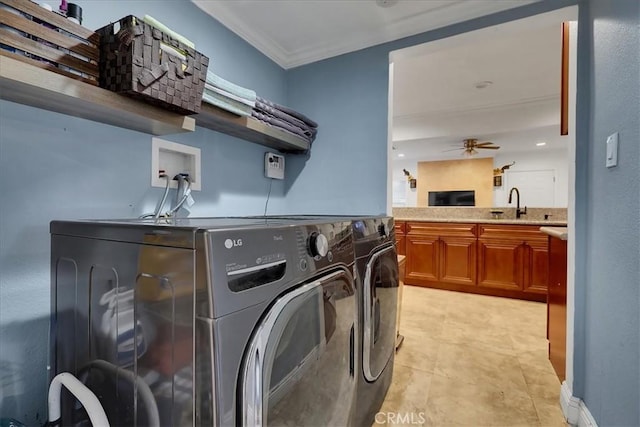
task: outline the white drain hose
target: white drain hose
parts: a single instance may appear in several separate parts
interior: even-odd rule
[[[48,397],[49,421],[51,423],[59,422],[61,417],[61,403],[60,398],[63,385],[78,399],[85,409],[93,426],[96,427],[109,427],[109,421],[103,408],[95,394],[73,375],[67,372],[63,372],[54,377],[50,385]]]

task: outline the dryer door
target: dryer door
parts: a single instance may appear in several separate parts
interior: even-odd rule
[[[365,378],[369,381],[375,381],[380,375],[391,358],[395,347],[397,301],[399,280],[396,248],[392,245],[373,253],[366,267],[363,290],[364,305],[363,316],[363,370]]]
[[[278,299],[267,313],[253,335],[244,363],[244,370],[241,382],[241,413],[244,426],[289,425],[351,425],[355,395],[354,362],[354,328],[357,314],[353,278],[347,270],[342,269],[325,275],[316,280],[294,289]]]

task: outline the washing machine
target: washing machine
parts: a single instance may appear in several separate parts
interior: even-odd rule
[[[358,374],[358,385],[356,409],[356,426],[369,426],[374,424],[376,413],[380,410],[392,380],[396,335],[397,306],[399,277],[393,217],[377,216],[351,220],[355,243],[357,278],[357,295],[359,302],[359,317],[360,325],[358,339],[360,343],[359,360],[361,368]]]
[[[52,285],[50,375],[71,371],[100,398],[111,425],[202,425],[225,426],[306,425],[329,426],[354,425],[359,369],[357,350],[358,324],[352,223],[348,221],[311,220],[297,221],[263,218],[202,218],[173,220],[55,221],[51,223]],[[88,425],[87,417],[80,406],[68,396],[63,401],[62,425]]]
[[[392,379],[396,340],[396,327],[399,277],[395,239],[394,221],[392,217],[384,216],[347,216],[296,215],[292,216],[270,216],[275,220],[313,221],[326,220],[351,222],[355,246],[356,268],[356,287],[359,323],[357,341],[359,365],[355,425],[359,427],[368,427],[374,424],[376,414],[381,407],[391,383]]]

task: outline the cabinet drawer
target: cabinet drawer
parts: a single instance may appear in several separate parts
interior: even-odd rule
[[[404,235],[406,232],[406,222],[402,221],[396,221],[394,227],[396,235]]]
[[[534,241],[546,242],[546,235],[539,231],[539,226],[527,225],[515,225],[493,224],[479,224],[479,237],[483,239],[517,240],[525,242],[536,242]]]
[[[477,228],[476,224],[468,223],[440,223],[418,222],[406,222],[406,233],[414,235],[447,236],[475,237]]]

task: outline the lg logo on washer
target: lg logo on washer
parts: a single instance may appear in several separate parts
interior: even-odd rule
[[[226,239],[224,243],[225,247],[228,249],[230,249],[234,247],[239,247],[243,245],[242,239]]]

